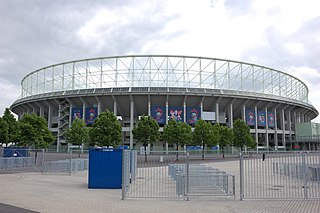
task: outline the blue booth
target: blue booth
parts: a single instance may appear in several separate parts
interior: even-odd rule
[[[29,157],[29,149],[26,147],[4,147],[3,152],[3,157]]]
[[[122,189],[122,149],[99,148],[89,149],[89,160],[88,183],[88,188],[94,188],[115,189]]]

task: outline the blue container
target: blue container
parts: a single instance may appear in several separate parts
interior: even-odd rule
[[[29,157],[29,149],[25,147],[4,147],[3,152],[3,157]]]
[[[95,149],[89,149],[89,165],[88,184],[88,188],[95,188],[116,189],[122,189],[122,149],[111,149],[97,148]]]

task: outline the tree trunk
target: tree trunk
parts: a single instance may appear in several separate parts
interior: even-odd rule
[[[205,145],[203,143],[202,148],[202,160],[204,160],[204,153],[205,155],[204,151]]]
[[[178,154],[179,149],[179,145],[177,143],[176,146],[176,161],[179,161],[179,157],[178,159],[179,156],[179,152]]]
[[[223,160],[225,158],[224,149],[224,147],[222,147],[222,152]]]
[[[35,150],[35,154],[34,165],[36,165],[38,152],[39,151]]]
[[[145,162],[147,162],[147,144],[144,144],[145,154]]]

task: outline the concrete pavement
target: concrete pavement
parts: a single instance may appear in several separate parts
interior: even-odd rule
[[[27,173],[5,174],[0,174],[0,184],[1,188],[0,201],[5,204],[9,204],[14,206],[39,212],[46,212],[50,213],[63,212],[78,213],[87,212],[115,212],[123,213],[136,212],[147,213],[154,212],[158,213],[173,212],[181,213],[226,212],[232,213],[243,212],[313,212],[319,212],[320,208],[320,200],[262,200],[254,201],[250,200],[246,201],[232,200],[225,201],[205,200],[193,200],[189,201],[175,200],[143,199],[133,199],[121,200],[121,190],[91,189],[87,189],[87,171],[80,172],[71,176],[67,175],[42,175],[39,173]]]

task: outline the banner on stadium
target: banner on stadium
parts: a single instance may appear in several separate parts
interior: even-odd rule
[[[275,127],[275,119],[274,112],[268,112],[268,127]]]
[[[77,117],[80,119],[82,119],[83,115],[83,108],[81,107],[82,108],[78,107],[74,107],[76,108],[72,108],[72,121]]]
[[[197,107],[187,107],[187,123],[190,124],[196,124],[199,119],[200,119],[201,115],[201,110],[199,106],[195,106]]]
[[[169,111],[168,113],[169,119],[173,119],[177,121],[184,122],[184,118],[183,107],[169,107]]]
[[[157,121],[159,125],[160,124],[165,124],[166,122],[166,107],[160,106],[152,106],[151,109],[151,117]]]
[[[98,111],[98,107],[88,107],[86,108],[85,117],[85,123],[88,124],[93,124],[95,119],[97,118]]]
[[[263,127],[267,126],[266,125],[266,118],[265,111],[258,111],[258,126]]]
[[[255,126],[255,110],[246,110],[246,122],[248,126]]]

